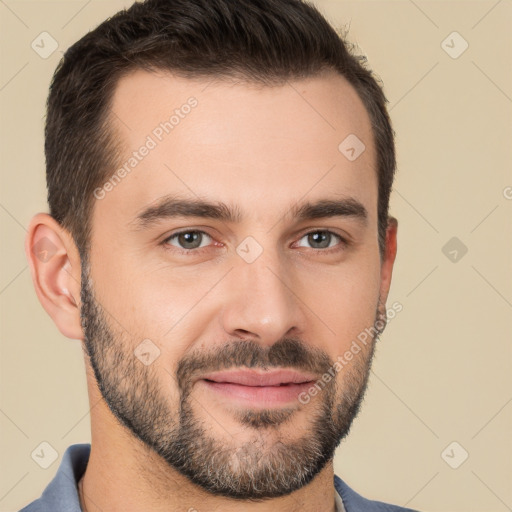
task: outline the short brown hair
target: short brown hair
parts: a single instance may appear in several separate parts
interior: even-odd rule
[[[168,70],[184,78],[211,77],[234,77],[270,86],[284,84],[288,80],[315,76],[326,70],[334,70],[344,76],[357,92],[368,112],[372,125],[377,160],[379,244],[382,257],[384,252],[390,193],[395,171],[394,135],[386,108],[387,101],[381,87],[370,70],[365,67],[365,58],[357,55],[314,6],[301,0],[146,0],[118,13],[84,36],[66,51],[55,72],[48,97],[45,137],[46,172],[50,213],[73,237],[83,259],[87,256],[90,242],[90,218],[94,202],[93,192],[115,169],[119,159],[117,143],[108,122],[111,117],[110,106],[116,85],[123,75],[135,69]]]

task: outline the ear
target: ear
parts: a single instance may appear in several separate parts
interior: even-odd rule
[[[397,232],[398,222],[396,218],[389,216],[388,219],[388,224],[386,232],[386,241],[384,257],[383,257],[381,265],[381,276],[380,299],[382,304],[386,304],[386,302],[391,284],[392,272],[397,251]]]
[[[72,339],[83,339],[83,333],[80,320],[80,294],[81,264],[78,250],[71,235],[52,217],[45,213],[39,213],[31,219],[25,241],[25,252],[29,264],[35,291],[43,307],[53,320],[60,332],[65,336]]]

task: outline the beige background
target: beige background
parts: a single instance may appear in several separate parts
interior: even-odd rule
[[[335,471],[362,495],[427,511],[512,511],[512,359],[510,318],[512,313],[511,256],[512,212],[512,5],[510,1],[319,1],[315,2],[337,27],[350,26],[349,39],[358,45],[383,81],[398,139],[398,172],[390,210],[399,220],[399,249],[389,303],[400,302],[404,308],[389,325],[380,342],[364,409],[336,456]],[[43,115],[49,81],[63,50],[90,29],[130,1],[83,0],[49,1],[0,0],[2,64],[0,75],[1,129],[1,194],[0,198],[1,246],[0,286],[1,328],[1,401],[0,405],[1,455],[0,511],[14,511],[38,496],[55,473],[67,445],[90,441],[88,403],[80,344],[62,337],[35,297],[23,250],[24,232],[33,213],[46,210],[43,149]],[[60,456],[48,469],[41,469],[30,455],[43,440],[51,444]],[[31,42],[45,30],[58,42],[58,50],[45,60],[31,48]],[[441,250],[453,236],[469,249],[453,263]],[[456,470],[446,464],[460,462],[465,449],[470,457]],[[463,48],[464,40],[470,45],[457,59],[449,56]],[[459,444],[443,458],[442,453],[454,440]]]

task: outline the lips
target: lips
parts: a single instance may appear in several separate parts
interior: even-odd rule
[[[316,379],[315,375],[286,369],[267,371],[243,369],[245,370],[236,370],[216,372],[202,376],[198,383],[209,392],[214,393],[217,397],[221,397],[224,403],[226,399],[231,403],[235,402],[245,407],[263,408],[288,406],[293,402],[297,402],[298,395],[310,387]]]
[[[233,384],[245,386],[258,387],[279,386],[291,384],[299,384],[310,383],[315,380],[315,376],[311,374],[301,373],[293,370],[260,371],[250,370],[237,370],[233,371],[225,371],[208,374],[202,377],[205,380],[217,383]]]

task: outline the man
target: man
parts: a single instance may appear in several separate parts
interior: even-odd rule
[[[405,509],[361,498],[333,473],[333,455],[357,413],[364,394],[375,344],[386,323],[386,304],[396,252],[397,223],[387,212],[395,165],[394,139],[381,88],[316,9],[298,0],[147,0],[115,15],[68,49],[54,76],[49,97],[45,147],[50,214],[39,213],[31,220],[26,246],[36,293],[62,334],[83,343],[91,411],[92,443],[68,447],[55,478],[40,498],[23,511],[317,511],[396,511]]]

